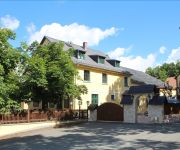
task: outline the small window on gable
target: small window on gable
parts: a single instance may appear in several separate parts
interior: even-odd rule
[[[100,56],[98,58],[98,63],[104,64],[105,60],[105,58]]]
[[[127,87],[128,87],[128,77],[124,77],[124,86]]]
[[[111,95],[111,101],[114,101],[115,99],[115,95],[113,95],[115,94]]]

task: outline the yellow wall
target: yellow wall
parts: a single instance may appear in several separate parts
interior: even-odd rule
[[[121,97],[122,93],[129,87],[124,87],[124,75],[121,74],[116,72],[112,72],[104,70],[99,70],[97,69],[84,66],[78,66],[79,75],[82,80],[76,79],[76,84],[80,85],[84,85],[86,86],[88,90],[88,94],[80,96],[82,97],[82,102],[81,109],[87,109],[87,102],[88,100],[91,104],[91,95],[94,94],[98,94],[98,105],[100,105],[105,102],[116,102],[114,103],[120,104]],[[84,81],[83,82],[84,76],[84,70],[89,70],[90,72],[90,82]],[[102,83],[102,73],[108,74],[107,75],[107,84]],[[78,101],[79,100],[75,100],[74,103],[74,109],[78,109],[79,108]],[[115,100],[113,101],[111,99],[111,95],[115,94]]]
[[[29,102],[29,104],[24,102],[21,102],[21,108],[27,110],[29,107],[30,110],[37,109],[42,109],[42,102],[40,100],[39,105],[38,107],[34,107],[33,104],[33,102]]]

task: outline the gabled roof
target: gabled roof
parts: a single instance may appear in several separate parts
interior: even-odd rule
[[[156,90],[156,86],[154,85],[148,84],[150,85],[145,85],[135,86],[131,86],[128,91],[127,94],[137,94],[150,93],[154,93]]]
[[[109,59],[109,57],[105,54],[100,51],[91,49],[90,48],[86,48],[85,58],[84,60],[80,59],[75,58],[77,57],[72,57],[73,62],[78,65],[78,64],[86,66],[91,67],[107,70],[112,71],[126,75],[132,75],[129,72],[125,71],[120,68],[115,67],[110,64],[110,63],[106,61],[106,59]],[[59,40],[45,36],[42,41],[41,44],[42,44],[44,39],[46,38],[49,42],[57,42],[59,41],[64,42],[64,50],[68,50],[69,48],[80,49],[80,50],[83,49],[82,46],[77,45],[69,42],[69,43]],[[93,55],[95,55],[104,57],[105,59],[105,63],[103,64],[98,63],[94,61],[91,57]]]
[[[84,60],[78,59],[75,57],[72,58],[73,62],[78,65],[78,64],[87,66],[102,69],[112,71],[123,74],[127,76],[133,75],[131,76],[132,82],[140,84],[153,84],[159,86],[163,86],[164,84],[163,82],[143,72],[127,68],[123,67],[115,67],[110,64],[107,60],[111,59],[108,55],[100,51],[92,49],[88,47],[87,46],[86,50],[81,46],[75,44],[71,42],[66,42],[52,38],[51,37],[45,36],[42,40],[40,44],[43,44],[43,42],[46,38],[49,42],[57,42],[59,41],[64,42],[64,50],[68,50],[69,48],[73,48],[76,50],[86,51],[85,55],[85,59]],[[96,55],[101,56],[105,58],[105,62],[106,63],[102,64],[95,62],[90,56],[92,55]]]
[[[153,84],[160,87],[164,87],[164,82],[163,82],[160,80],[156,79],[156,78],[149,75],[141,71],[136,70],[124,67],[121,67],[121,69],[128,72],[132,74],[131,78],[133,83],[142,84],[140,85],[149,84]]]

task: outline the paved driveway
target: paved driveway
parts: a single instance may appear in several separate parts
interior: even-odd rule
[[[13,138],[6,140],[0,140],[0,150],[61,150],[79,150],[83,149],[90,150],[98,149],[101,150],[105,149],[107,150],[114,149],[112,150],[123,149],[127,150],[140,149],[150,149],[148,150],[155,149],[157,150],[162,149],[180,149],[180,124],[176,124],[172,125],[171,124],[163,125],[156,125],[158,124],[151,125],[133,124],[111,123],[84,123],[86,124],[78,125],[73,127],[65,128],[57,128],[59,129],[50,128],[42,129],[27,133],[20,134]]]

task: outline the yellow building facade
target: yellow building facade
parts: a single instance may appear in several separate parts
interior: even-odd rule
[[[79,67],[78,65],[78,73],[79,71],[80,80],[76,78],[76,84],[79,85],[84,85],[87,87],[88,91],[88,93],[84,95],[81,96],[82,100],[81,106],[80,104],[81,109],[87,109],[87,105],[93,103],[93,96],[96,96],[98,106],[106,102],[110,102],[118,104],[120,104],[121,98],[122,95],[124,91],[128,89],[128,86],[124,84],[126,82],[124,81],[126,76],[120,73],[111,71],[94,68],[80,65]],[[90,79],[89,81],[85,81],[84,78],[84,73],[85,71],[89,71],[90,75]],[[79,109],[79,105],[78,100],[74,100],[73,104],[73,108],[75,109]],[[103,75],[106,75],[107,77],[107,81],[105,84],[103,81]],[[128,76],[127,79],[129,80]]]

